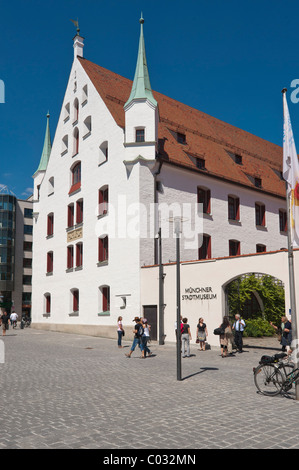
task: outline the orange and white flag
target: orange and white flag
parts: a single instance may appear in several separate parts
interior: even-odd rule
[[[289,197],[290,209],[290,221],[291,239],[293,247],[299,247],[299,164],[291,123],[285,91],[283,94],[283,111],[284,117],[283,140],[283,177],[287,183],[287,197]]]

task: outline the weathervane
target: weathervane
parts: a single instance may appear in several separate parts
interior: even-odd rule
[[[77,34],[79,37],[80,30],[79,28],[78,17],[77,20],[72,20],[71,18],[71,20],[75,26],[77,30]]]

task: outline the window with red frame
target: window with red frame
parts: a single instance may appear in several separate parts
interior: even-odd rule
[[[50,314],[51,312],[51,296],[50,294],[46,294],[45,297],[45,312],[46,314]]]
[[[47,273],[52,273],[53,271],[53,253],[52,251],[47,253]]]
[[[203,235],[202,245],[199,249],[198,256],[199,256],[199,260],[207,259],[211,259],[211,239],[210,235]]]
[[[103,215],[107,214],[108,210],[108,187],[99,190],[99,214],[97,215]]]
[[[240,255],[240,242],[235,240],[229,240],[229,256],[235,256]]]
[[[54,234],[54,214],[52,213],[50,214],[48,214],[47,223],[47,236],[50,236]]]
[[[197,190],[197,202],[203,204],[203,213],[210,214],[211,210],[210,204],[211,194],[210,190],[204,188],[198,187]]]
[[[265,226],[265,206],[264,204],[256,203],[255,206],[255,213],[256,225],[259,226]]]
[[[69,269],[73,268],[74,259],[73,258],[74,253],[74,249],[72,245],[71,245],[67,247],[67,269]]]
[[[101,238],[99,238],[98,255],[98,260],[99,262],[108,261],[108,236]]]
[[[240,220],[239,200],[239,198],[238,197],[230,196],[228,198],[228,219],[231,220]]]
[[[73,302],[73,312],[78,312],[79,310],[79,291],[78,289],[74,289],[72,292]]]
[[[74,226],[74,204],[70,204],[69,206],[68,204],[67,217],[67,224],[68,228],[70,228]]]
[[[279,210],[279,222],[280,232],[287,232],[287,212],[284,210]]]
[[[73,168],[71,171],[71,187],[69,193],[71,193],[81,188],[81,162],[78,162]]]
[[[110,310],[110,287],[108,286],[104,286],[102,289],[102,306],[103,312],[111,311]]]
[[[76,223],[78,224],[83,222],[83,199],[76,201]]]
[[[78,243],[76,246],[76,267],[81,267],[83,264],[83,245],[82,243]]]

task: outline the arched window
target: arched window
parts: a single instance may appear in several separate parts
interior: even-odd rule
[[[77,162],[71,169],[71,187],[69,193],[69,194],[74,192],[80,189],[81,187],[81,162]]]
[[[79,117],[79,102],[77,97],[74,101],[73,110],[73,122],[77,122]]]
[[[107,214],[108,212],[108,200],[109,194],[108,189],[108,185],[106,185],[99,189],[99,197],[98,204],[99,202],[98,209],[98,216],[102,216]]]
[[[47,235],[48,237],[53,235],[54,233],[54,215],[53,213],[49,213],[47,217]]]
[[[68,149],[68,135],[65,135],[62,139],[62,149],[61,156],[65,155],[67,153]]]
[[[100,146],[99,149],[99,165],[100,165],[108,161],[108,141],[104,141]]]
[[[108,236],[106,235],[103,236],[98,239],[99,246],[98,244],[98,262],[101,263],[108,261],[109,253],[109,251],[108,246],[109,248],[108,240]]]
[[[79,313],[79,289],[75,288],[74,288],[72,289],[71,290],[71,307],[72,313]]]
[[[73,136],[73,156],[79,153],[79,131],[77,127],[74,129]]]
[[[44,296],[44,312],[47,316],[48,315],[51,313],[51,294],[49,293],[45,293]]]
[[[110,286],[106,285],[105,285],[99,287],[99,309],[101,313],[106,313],[110,311]]]
[[[84,121],[84,134],[83,139],[88,137],[91,133],[91,116],[88,116]]]
[[[82,92],[82,106],[83,106],[87,103],[88,99],[88,88],[87,84],[83,87]]]
[[[47,274],[52,274],[53,272],[53,251],[51,251],[47,253]]]

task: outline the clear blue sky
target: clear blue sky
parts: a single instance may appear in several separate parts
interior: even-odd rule
[[[5,184],[20,198],[26,198],[33,185],[32,175],[37,168],[42,151],[47,111],[51,113],[50,124],[53,139],[73,58],[73,37],[76,31],[70,20],[79,18],[81,33],[85,38],[84,57],[132,80],[134,74],[138,49],[140,12],[143,10],[146,50],[152,88],[180,101],[282,146],[282,87],[288,87],[288,100],[295,139],[299,151],[299,105],[291,102],[291,82],[299,77],[298,25],[299,2],[291,0],[208,0],[108,0],[47,0],[2,0],[0,14],[1,47],[0,60],[0,79],[5,82],[5,104],[0,104],[0,185]]]

